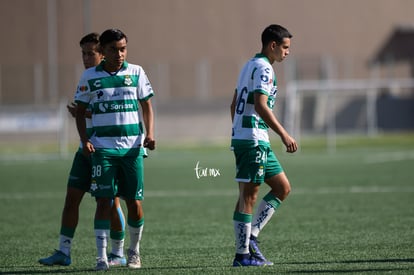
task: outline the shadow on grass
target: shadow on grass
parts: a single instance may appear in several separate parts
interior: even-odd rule
[[[32,266],[26,268],[24,267],[12,267],[8,268],[3,266],[2,269],[9,269],[9,271],[0,271],[0,274],[16,274],[14,275],[23,274],[63,274],[78,273],[93,272],[97,272],[92,268],[81,268],[77,269],[69,268],[71,269],[65,268],[41,267],[39,269]],[[14,269],[19,269],[17,270],[12,270]]]
[[[311,270],[308,268],[305,270],[291,270],[286,273],[310,273],[351,273],[374,272],[392,272],[414,270],[414,265],[406,267],[398,266],[392,267],[388,266],[383,268],[379,267],[365,267],[367,268],[359,267],[355,267],[350,266],[349,268],[337,268],[323,269],[325,268]],[[317,265],[340,264],[366,264],[373,263],[371,264],[380,263],[392,263],[396,264],[401,263],[414,263],[414,258],[406,258],[404,259],[375,259],[357,260],[319,261],[293,262],[286,262],[281,264],[302,265]]]

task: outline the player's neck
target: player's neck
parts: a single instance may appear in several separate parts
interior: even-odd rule
[[[115,75],[121,70],[122,66],[112,66],[106,63],[105,63],[103,67],[104,71],[105,71],[111,75]]]
[[[260,53],[266,57],[269,61],[270,64],[273,64],[275,60],[273,59],[271,54],[270,54],[268,49],[266,48],[264,48]]]

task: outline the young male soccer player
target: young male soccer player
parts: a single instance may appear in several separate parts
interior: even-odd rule
[[[94,225],[97,249],[97,270],[105,270],[109,269],[106,253],[107,242],[109,231],[110,205],[115,195],[119,193],[125,200],[128,210],[127,222],[129,227],[130,237],[130,243],[127,262],[130,268],[141,268],[139,248],[144,222],[144,217],[142,205],[143,193],[143,161],[144,147],[155,150],[155,142],[153,136],[153,128],[154,119],[151,101],[153,91],[150,82],[141,66],[126,63],[127,49],[127,36],[121,31],[117,29],[110,29],[103,32],[100,37],[100,43],[105,59],[101,64],[84,72],[79,83],[75,99],[78,105],[76,120],[79,134],[85,154],[92,154],[92,165],[93,169],[91,190],[97,201]],[[85,114],[88,105],[92,106],[92,115],[93,135],[89,138],[86,132],[85,120],[81,119]],[[139,111],[141,106],[143,121],[140,120]],[[144,123],[146,135],[143,140],[144,130]]]
[[[287,29],[279,25],[269,25],[262,33],[262,47],[261,52],[257,54],[245,64],[240,73],[236,90],[231,105],[231,116],[233,123],[231,146],[234,152],[236,163],[236,180],[239,184],[239,196],[233,218],[236,243],[236,254],[232,266],[255,266],[272,265],[273,263],[267,260],[259,250],[257,238],[260,232],[270,219],[283,200],[287,197],[290,191],[290,184],[286,175],[271,148],[269,141],[268,128],[277,133],[286,147],[288,152],[293,154],[297,149],[297,143],[286,131],[272,112],[277,92],[277,79],[272,67],[273,62],[281,62],[289,55],[290,41],[292,36]],[[272,189],[262,199],[254,216],[253,211],[260,185],[264,182]]]
[[[69,177],[65,202],[62,215],[59,242],[59,249],[49,257],[40,259],[39,263],[46,265],[71,265],[71,258],[70,254],[72,242],[78,222],[79,216],[79,205],[85,193],[89,191],[91,183],[91,162],[90,158],[83,155],[81,145],[75,155]],[[109,257],[109,261],[110,265],[126,265],[126,260],[123,254],[125,219],[120,205],[119,198],[115,198],[113,203],[111,215],[111,231],[112,251]],[[95,33],[91,33],[80,39],[80,45],[82,52],[82,58],[85,69],[98,65],[102,61],[103,56],[99,48],[99,34]],[[76,105],[68,105],[68,111],[75,117]],[[90,130],[90,120],[86,115],[85,119]]]

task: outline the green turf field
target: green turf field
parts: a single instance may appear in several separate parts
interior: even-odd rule
[[[277,140],[273,141],[275,151],[284,166],[292,185],[292,193],[260,235],[261,248],[268,259],[275,262],[275,266],[258,268],[230,268],[234,254],[234,243],[232,217],[237,191],[233,178],[234,172],[233,156],[226,145],[168,147],[160,143],[157,152],[153,152],[146,161],[145,218],[145,227],[141,247],[143,270],[133,271],[123,268],[114,268],[106,274],[304,274],[414,274],[414,135],[406,135],[370,139],[356,138],[339,140],[336,154],[327,154],[323,148],[323,142],[315,140],[303,141],[301,152],[295,155],[284,154]],[[67,175],[72,159],[61,160],[0,161],[1,188],[0,227],[0,274],[83,274],[94,273],[95,259],[95,244],[93,225],[94,200],[86,194],[81,206],[81,217],[75,236],[72,253],[72,265],[68,267],[46,267],[38,264],[37,259],[50,255],[58,244],[58,236]],[[198,179],[194,169],[198,161],[200,168],[207,168],[207,175]],[[261,196],[269,189],[263,185]],[[126,248],[130,241],[127,233]]]

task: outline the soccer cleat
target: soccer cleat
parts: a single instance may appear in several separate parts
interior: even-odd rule
[[[107,259],[101,258],[97,258],[97,263],[95,269],[97,271],[102,271],[109,270],[109,265]]]
[[[265,263],[267,262],[261,261],[249,255],[244,255],[244,257],[238,257],[237,254],[235,258],[233,261],[233,267],[252,266],[264,266],[268,265]]]
[[[249,251],[252,257],[262,262],[265,262],[267,266],[268,265],[273,265],[273,263],[267,260],[261,252],[258,245],[259,242],[256,237],[252,236],[250,238],[249,247]]]
[[[138,269],[136,268],[141,268],[141,261],[139,253],[133,250],[128,249],[127,251],[128,255],[128,259],[127,264],[129,268]]]
[[[126,258],[125,257],[121,257],[112,253],[111,252],[108,256],[108,262],[109,266],[126,266],[127,264]]]
[[[57,265],[67,266],[71,264],[71,257],[58,250],[55,250],[55,253],[50,256],[46,258],[39,259],[38,263],[39,262],[41,264],[50,266]]]

